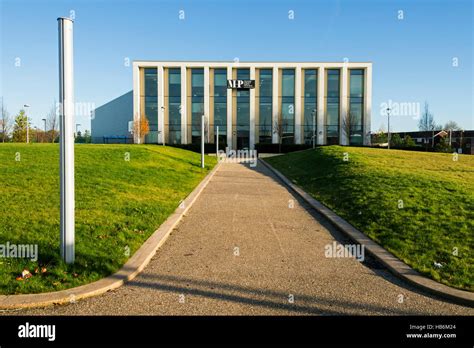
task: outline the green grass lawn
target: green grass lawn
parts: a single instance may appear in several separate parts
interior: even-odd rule
[[[15,258],[0,258],[0,293],[5,294],[45,292],[70,288],[97,280],[118,270],[141,245],[178,206],[180,202],[194,189],[216,163],[215,158],[206,157],[206,169],[200,169],[200,154],[174,148],[151,145],[76,145],[75,155],[76,203],[76,263],[72,266],[67,266],[60,260],[59,252],[59,146],[55,144],[0,144],[0,244],[38,244],[39,258],[37,262]],[[15,280],[26,268],[34,275],[29,279]],[[35,269],[47,268],[45,273],[34,273]],[[18,153],[21,161],[16,161]],[[126,161],[128,151],[130,160]]]
[[[459,155],[458,161],[453,161],[453,154],[427,153],[394,150],[333,146],[328,146],[265,159],[273,166],[302,188],[364,233],[418,271],[438,281],[457,288],[474,291],[474,156]],[[348,162],[344,161],[344,152],[348,154]],[[434,266],[434,262],[441,263],[441,267]]]

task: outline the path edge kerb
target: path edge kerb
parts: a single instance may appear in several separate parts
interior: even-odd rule
[[[216,163],[216,165],[189,195],[185,199],[178,207],[142,245],[133,255],[116,273],[91,283],[68,289],[54,292],[31,294],[5,295],[0,295],[0,310],[11,310],[15,309],[45,307],[53,305],[73,303],[78,300],[100,295],[111,290],[118,288],[127,282],[135,278],[148,264],[157,251],[164,243],[172,231],[178,224],[205,188],[219,168],[221,163]]]
[[[430,279],[422,275],[403,262],[346,221],[320,202],[315,199],[309,194],[301,188],[293,183],[280,172],[263,159],[259,158],[259,161],[278,177],[282,182],[304,200],[314,209],[328,220],[337,228],[348,237],[359,244],[364,245],[364,249],[387,268],[391,273],[413,285],[430,293],[450,300],[455,303],[467,306],[474,307],[474,293],[453,288]]]

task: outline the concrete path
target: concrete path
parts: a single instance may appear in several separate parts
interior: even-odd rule
[[[337,231],[292,194],[261,164],[254,168],[239,164],[223,164],[184,218],[141,275],[121,288],[101,296],[64,306],[8,312],[8,314],[69,315],[75,314],[134,315],[148,314],[161,315],[264,315],[313,314],[320,315],[355,314],[451,314],[474,315],[474,309],[445,302],[410,287],[370,260],[361,263],[353,258],[325,258],[324,247],[336,240],[342,243],[348,243]]]

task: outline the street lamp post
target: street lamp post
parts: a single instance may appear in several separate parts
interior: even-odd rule
[[[314,109],[312,110],[313,122],[313,131],[312,140],[313,150],[315,147],[316,130],[316,109]]]
[[[45,142],[46,136],[46,120],[44,117],[42,120],[44,123],[44,131],[43,142]]]
[[[204,152],[205,140],[204,142],[205,131],[204,126],[205,128],[205,115],[202,115],[201,130],[201,168],[204,168],[205,165],[204,160]]]
[[[76,123],[75,128],[75,136],[74,136],[76,139],[78,131],[78,127],[82,125],[78,123]]]
[[[386,112],[387,110],[388,124],[388,149],[390,149],[390,137],[391,139],[390,130],[390,114],[391,108],[387,107]]]
[[[26,114],[26,143],[29,143],[29,111],[27,111]],[[24,106],[26,109],[30,108],[30,106],[29,104],[25,104]]]
[[[162,117],[162,131],[161,129],[162,137],[162,145],[165,146],[165,119],[164,121],[165,115],[165,107],[163,106],[161,107]]]
[[[219,154],[219,126],[216,126],[216,156],[218,160],[219,158],[218,159]]]

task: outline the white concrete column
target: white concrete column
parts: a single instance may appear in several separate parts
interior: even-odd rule
[[[294,110],[295,114],[295,144],[301,144],[302,142],[301,128],[302,120],[302,112],[301,108],[302,96],[302,89],[301,85],[302,71],[301,67],[296,67],[295,72],[295,106]]]
[[[279,69],[276,67],[273,68],[272,85],[272,121],[271,129],[272,133],[272,143],[275,143],[274,144],[279,142],[279,138],[278,133],[273,132],[273,128],[276,122],[279,122]]]
[[[364,126],[363,128],[364,136],[363,145],[370,145],[371,143],[370,130],[371,132],[371,118],[372,96],[372,67],[371,65],[365,69],[365,73],[364,80],[365,84],[364,95]]]
[[[232,116],[233,108],[232,101],[233,103],[232,96],[232,89],[227,89],[227,145],[231,150],[232,148]],[[232,79],[232,66],[228,66],[227,69],[227,79]]]
[[[350,135],[345,133],[347,132],[346,128],[351,126],[344,127],[344,123],[348,121],[347,117],[349,112],[348,107],[348,69],[347,64],[344,64],[341,70],[340,93],[340,108],[339,131],[339,137],[341,145],[349,145],[349,139]]]
[[[207,130],[207,137],[211,136],[210,135],[210,126],[211,128],[210,121],[210,70],[209,66],[205,66],[207,67],[204,67],[204,114],[205,116],[208,129]],[[206,142],[210,142],[210,139],[206,138]]]
[[[250,89],[250,102],[249,106],[250,110],[250,119],[249,126],[250,124],[249,135],[249,147],[251,150],[255,149],[255,109],[256,105],[255,96],[255,89]],[[251,80],[255,80],[256,73],[255,72],[255,67],[250,67],[250,78]]]
[[[318,111],[317,118],[317,145],[324,145],[326,142],[325,116],[325,111],[324,113],[325,108],[326,96],[325,69],[322,65],[318,69],[318,79],[317,102],[317,107]]]
[[[181,123],[181,144],[187,144],[187,75],[186,66],[181,66],[181,103],[180,107]]]
[[[133,122],[138,122],[140,115],[140,76],[138,63],[134,62],[133,65],[133,113],[132,118]],[[133,134],[134,142],[135,143],[140,143],[140,138],[137,134]]]
[[[163,128],[164,118],[164,113],[162,109],[162,107],[166,107],[164,101],[164,70],[163,66],[158,66],[157,69],[158,76],[157,80],[158,86],[158,96],[157,100],[158,114],[158,143],[161,144],[163,143],[163,138],[165,134],[165,132]]]

